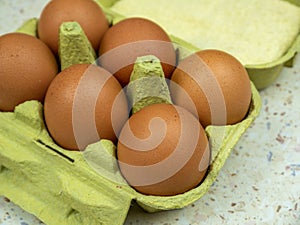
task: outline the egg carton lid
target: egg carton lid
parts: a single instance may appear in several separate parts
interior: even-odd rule
[[[267,87],[276,80],[284,66],[292,66],[294,57],[300,50],[300,2],[297,0],[282,0],[276,1],[270,0],[262,1],[258,0],[250,1],[244,0],[238,1],[232,0],[228,1],[220,0],[213,1],[205,0],[193,0],[186,2],[179,0],[172,1],[171,5],[168,1],[150,0],[143,0],[138,3],[133,0],[95,0],[106,12],[116,22],[124,18],[137,16],[147,18],[161,25],[169,34],[174,42],[183,45],[193,51],[211,48],[216,49],[223,50],[231,54],[241,61],[246,68],[252,81],[259,90]]]

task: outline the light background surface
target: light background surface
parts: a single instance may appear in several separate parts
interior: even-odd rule
[[[219,174],[216,181],[205,196],[191,205],[183,209],[151,214],[143,212],[137,205],[133,204],[130,210],[125,225],[148,225],[152,224],[171,225],[225,224],[238,225],[278,225],[300,225],[300,219],[300,56],[297,56],[293,68],[285,68],[274,84],[260,92],[262,99],[262,110],[259,116],[234,148],[224,167]],[[0,34],[14,31],[26,20],[33,17],[38,17],[47,0],[32,0],[28,1],[14,0],[0,0]],[[26,212],[4,197],[0,197],[0,224],[9,225],[30,225],[43,224],[37,218]]]

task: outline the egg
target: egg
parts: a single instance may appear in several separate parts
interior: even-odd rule
[[[43,102],[47,88],[58,72],[58,68],[56,60],[50,49],[41,41],[35,37],[21,33],[8,33],[0,36],[0,94],[0,110],[5,111],[13,111],[15,107],[19,104],[29,100],[36,100]]]
[[[39,38],[47,44],[57,56],[58,52],[59,28],[63,22],[68,22],[75,21],[79,23],[92,45],[95,50],[98,49],[102,36],[109,26],[108,22],[103,11],[100,7],[95,1],[91,0],[52,0],[46,5],[41,14],[39,19],[38,26],[38,34]]]
[[[147,55],[155,55],[161,61],[164,73],[166,78],[169,78],[173,72],[176,61],[176,56],[174,47],[167,33],[157,24],[147,19],[134,17],[125,19],[115,24],[107,30],[102,39],[99,50],[99,61],[101,66],[105,68],[113,74],[114,74],[123,87],[129,83],[130,76],[133,69],[133,65],[137,57]]]
[[[127,99],[120,85],[113,75],[104,69],[95,65],[89,64],[75,64],[60,72],[51,83],[46,94],[44,106],[44,115],[46,124],[50,134],[57,144],[64,148],[72,150],[84,150],[87,145],[96,142],[101,139],[107,139],[116,142],[118,134],[128,117],[128,108]]]
[[[131,116],[122,129],[119,138],[117,149],[117,155],[120,171],[129,184],[139,192],[148,195],[168,196],[183,193],[199,185],[205,176],[209,165],[210,155],[210,150],[207,137],[205,132],[198,120],[189,112],[181,107],[170,104],[161,103],[159,104],[153,104],[145,107]]]
[[[210,49],[196,52],[181,61],[171,77],[170,90],[174,103],[183,107],[190,111],[200,120],[201,124],[205,127],[209,125],[225,125],[238,123],[245,118],[249,109],[252,94],[250,80],[246,70],[240,62],[233,56],[223,51]]]

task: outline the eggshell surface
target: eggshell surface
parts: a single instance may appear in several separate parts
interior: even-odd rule
[[[29,100],[36,100],[43,102],[47,88],[58,72],[58,68],[56,60],[50,49],[41,41],[35,37],[21,33],[9,33],[1,36],[0,41],[0,110],[5,111],[13,111],[15,107],[19,104]]]
[[[198,120],[190,113],[181,107],[163,103],[161,104],[154,104],[146,107],[131,116],[124,126],[121,131],[117,148],[117,156],[121,172],[129,184],[141,193],[149,195],[155,195],[166,196],[180,194],[197,186],[201,181],[205,175],[209,164],[210,152],[206,134]]]
[[[67,149],[74,150],[83,150],[87,145],[95,142],[101,139],[107,139],[116,142],[117,135],[128,117],[128,108],[126,96],[117,80],[109,72],[98,66],[87,64],[76,64],[64,70],[58,74],[49,87],[45,99],[44,112],[46,124],[49,131],[54,140],[61,146]]]
[[[97,3],[92,0],[51,0],[46,6],[41,13],[38,25],[38,34],[39,38],[47,44],[52,50],[56,55],[58,52],[59,28],[63,22],[71,22],[75,21],[79,23],[92,45],[95,50],[98,49],[101,39],[104,33],[108,28],[109,25],[104,13]]]
[[[159,25],[147,19],[139,18],[131,18],[125,19],[115,24],[111,27],[108,30],[104,35],[100,45],[99,52],[100,65],[115,75],[121,84],[123,86],[127,85],[129,81],[131,73],[133,69],[133,65],[138,56],[150,55],[154,55],[159,58],[162,64],[163,70],[166,78],[169,78],[173,72],[176,61],[176,56],[174,48],[168,35]]]
[[[225,52],[217,50],[203,50],[189,56],[181,61],[173,74],[171,79],[170,90],[174,103],[185,108],[197,116],[204,127],[211,125],[225,125],[234,124],[244,119],[248,112],[251,100],[251,89],[250,80],[246,70],[240,62],[233,56]],[[192,101],[188,101],[189,97]]]

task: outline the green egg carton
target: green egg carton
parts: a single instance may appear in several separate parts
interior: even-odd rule
[[[300,50],[300,26],[299,29],[299,34],[295,37],[286,50],[280,57],[275,60],[266,63],[250,64],[246,64],[244,65],[248,72],[250,78],[255,85],[258,90],[264,89],[272,84],[277,78],[280,74],[284,66],[291,67],[293,64],[293,60],[295,56]],[[111,15],[118,15],[115,18],[115,22],[125,17],[111,10],[114,4],[123,0],[96,0],[101,6],[105,8],[107,13]],[[192,51],[197,51],[201,49],[175,36],[171,36],[172,41],[181,45],[185,42],[184,46],[188,48]],[[284,0],[291,3],[300,8],[300,0]],[[242,2],[246,8],[249,2],[247,1]],[[237,15],[240,13],[233,10],[231,13],[236,13]],[[138,11],[138,15],[143,15],[143,12]],[[209,2],[208,0],[207,4],[211,4],[215,4],[215,2]],[[201,9],[194,9],[199,10],[199,14],[201,14]],[[170,24],[175,21],[170,20]],[[230,40],[234,43],[236,40]],[[148,18],[151,16],[147,15],[146,17]],[[180,16],[178,16],[178,20],[180,20]],[[229,23],[228,27],[232,26]],[[187,29],[185,32],[189,32]],[[154,3],[151,5],[155,6]],[[211,20],[213,21],[213,16]],[[197,37],[200,39],[202,37]],[[223,25],[226,27],[226,24]],[[237,38],[239,38],[237,34]],[[156,6],[159,7],[159,5]]]
[[[171,196],[152,196],[139,193],[126,184],[119,171],[117,162],[114,156],[116,148],[110,140],[102,140],[89,146],[82,152],[63,149],[54,142],[48,132],[44,123],[42,103],[33,100],[25,102],[17,106],[13,112],[0,112],[0,194],[5,196],[25,210],[33,214],[47,224],[62,225],[79,224],[120,225],[124,223],[132,202],[136,201],[146,212],[153,212],[165,210],[180,209],[198,200],[209,190],[237,142],[259,114],[261,107],[261,100],[255,85],[251,82],[252,98],[248,114],[244,120],[234,125],[224,126],[208,126],[205,130],[209,138],[211,149],[211,161],[207,175],[201,184],[195,188],[182,194]],[[73,63],[84,63],[91,62],[95,57],[94,51],[90,51],[90,44],[79,26],[76,22],[61,25],[61,40],[68,39],[60,50],[63,68],[67,67]],[[31,19],[17,31],[36,35],[36,29],[37,19]],[[187,54],[184,49],[179,47],[179,43],[174,43],[180,56]],[[68,48],[73,56],[73,60],[64,59],[66,53],[62,53]],[[110,21],[117,17],[107,12]],[[64,27],[68,27],[67,32],[64,31]],[[73,48],[75,43],[79,48]],[[106,174],[99,172],[106,170]]]

